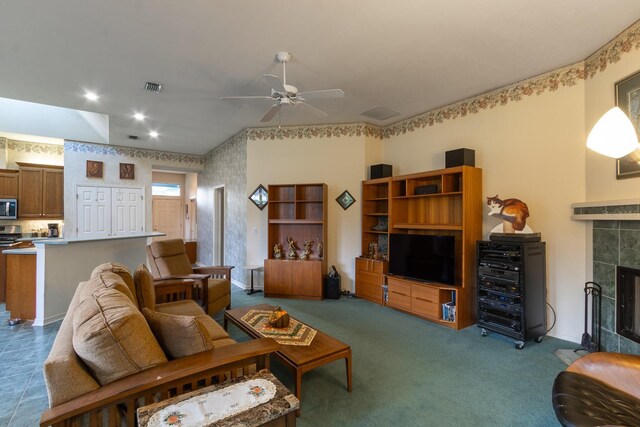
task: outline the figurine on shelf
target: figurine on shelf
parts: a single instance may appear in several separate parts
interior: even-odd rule
[[[312,241],[305,241],[304,244],[304,249],[300,257],[301,260],[308,260],[312,251],[311,249],[314,242]]]
[[[281,259],[282,257],[282,246],[280,243],[276,243],[274,246],[273,251],[273,255],[274,259]]]
[[[287,236],[288,248],[287,259],[297,259],[298,257],[296,250],[298,249],[295,242],[292,238],[288,237]]]
[[[378,244],[374,242],[373,242],[368,245],[368,253],[367,258],[372,259],[378,259]]]
[[[322,241],[318,240],[317,249],[318,257],[319,259],[323,259],[323,245]]]

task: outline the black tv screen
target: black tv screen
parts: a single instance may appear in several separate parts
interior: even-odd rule
[[[389,249],[389,273],[410,278],[447,284],[455,284],[455,240],[453,236],[418,235],[413,234],[390,234]]]

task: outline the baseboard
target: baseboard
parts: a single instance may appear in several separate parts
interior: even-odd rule
[[[46,318],[41,323],[39,319],[35,319],[33,325],[36,326],[45,326],[52,323],[62,320],[65,317],[66,313],[61,313],[63,314],[52,315],[54,316],[49,316]]]

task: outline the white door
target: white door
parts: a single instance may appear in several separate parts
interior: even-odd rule
[[[152,203],[153,207],[153,226],[154,231],[164,232],[166,236],[160,238],[156,238],[157,240],[175,238],[183,238],[183,221],[182,204],[181,199],[177,198],[166,199],[164,198],[154,198]]]
[[[144,231],[144,204],[143,189],[139,188],[112,188],[111,192],[112,220],[112,236],[120,236],[140,233]]]
[[[78,186],[76,191],[77,207],[77,239],[87,239],[107,237],[111,234],[111,189],[103,187],[90,187]]]

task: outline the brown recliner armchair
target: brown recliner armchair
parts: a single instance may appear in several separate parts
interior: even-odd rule
[[[192,267],[187,255],[183,239],[168,239],[154,242],[146,247],[147,258],[151,271],[155,279],[191,279],[195,280],[194,291],[194,297],[210,316],[223,309],[230,309],[231,305],[230,287],[231,273],[232,266],[222,266]]]

